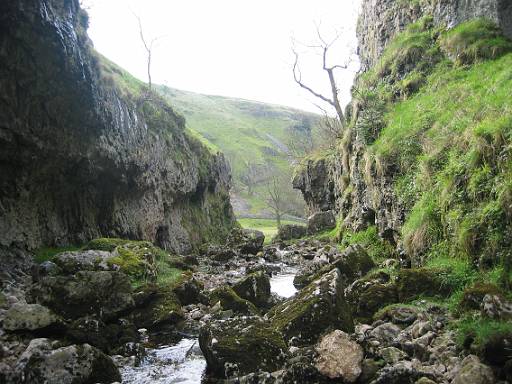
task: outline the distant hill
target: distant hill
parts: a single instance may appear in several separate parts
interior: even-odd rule
[[[269,216],[270,212],[265,201],[266,197],[268,180],[275,176],[282,184],[293,214],[300,216],[303,212],[303,200],[291,187],[290,179],[293,159],[294,145],[289,143],[292,137],[300,141],[308,141],[315,131],[319,115],[287,107],[227,97],[206,95],[174,89],[164,86],[157,86],[158,91],[169,100],[172,106],[186,117],[188,128],[200,134],[213,147],[224,152],[232,167],[234,189],[233,200],[235,211],[239,216],[257,215]]]

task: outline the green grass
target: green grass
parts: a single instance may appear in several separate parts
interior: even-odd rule
[[[412,207],[402,231],[406,248],[411,255],[426,253],[432,246],[446,238],[451,240],[453,254],[460,253],[478,258],[482,264],[495,257],[506,244],[507,239],[504,235],[510,227],[511,212],[510,207],[512,165],[510,161],[512,132],[512,53],[501,58],[476,64],[469,68],[462,68],[443,62],[428,79],[427,84],[414,96],[391,107],[387,115],[387,124],[370,149],[376,160],[388,167],[393,166],[399,170],[395,177],[399,182],[395,189],[407,204]]]
[[[277,233],[278,229],[276,220],[268,219],[257,219],[246,218],[242,219],[237,220],[243,228],[249,229],[253,229],[258,230],[263,232],[265,236],[265,244],[268,244]],[[289,224],[303,224],[299,222],[286,220],[282,220],[281,223],[282,225]]]
[[[232,170],[235,193],[250,206],[249,212],[255,214],[261,213],[267,206],[265,202],[266,189],[264,181],[270,174],[278,174],[291,177],[292,169],[287,152],[283,146],[288,146],[290,135],[313,129],[314,135],[319,116],[314,114],[286,107],[226,97],[204,95],[175,89],[164,86],[158,86],[158,91],[168,100],[170,104],[186,117],[188,129],[193,136],[202,137],[201,141],[214,151],[222,151],[230,163]],[[243,179],[251,165],[259,173],[253,195],[248,194]],[[291,182],[287,189],[296,206],[302,209],[302,198],[291,190]]]
[[[376,226],[369,226],[365,231],[354,232],[346,230],[341,232],[341,245],[344,247],[355,244],[358,244],[364,247],[367,251],[370,257],[377,263],[381,262],[389,258],[393,258],[395,254],[394,248],[391,244],[380,237]]]
[[[475,19],[457,26],[443,35],[440,42],[442,47],[454,60],[457,65],[466,65],[471,64],[477,61],[488,59],[494,59],[506,53],[512,51],[512,42],[501,35],[501,31],[492,21],[484,19]]]
[[[512,322],[508,321],[501,321],[469,316],[458,321],[453,326],[457,333],[457,343],[460,348],[468,347],[470,343],[477,352],[488,342],[493,339],[502,339],[505,335],[512,336]]]

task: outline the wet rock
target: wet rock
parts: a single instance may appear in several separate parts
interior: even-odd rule
[[[134,295],[135,299],[136,307],[131,314],[131,319],[137,328],[157,329],[158,330],[165,328],[171,328],[183,320],[184,316],[179,300],[172,290],[168,288],[154,286],[150,286],[145,288],[141,291]]]
[[[75,343],[86,343],[100,349],[106,353],[110,353],[112,350],[125,343],[136,341],[138,337],[136,329],[132,324],[124,322],[112,323],[106,324],[102,321],[93,317],[86,317],[75,320],[67,326],[66,337]]]
[[[334,229],[336,226],[336,219],[333,211],[329,210],[330,211],[324,211],[315,213],[308,218],[308,222],[307,229],[308,234],[314,234],[325,230]]]
[[[6,312],[3,319],[3,329],[10,331],[34,331],[58,325],[60,322],[59,318],[49,309],[39,304],[29,304],[21,302],[17,302],[10,307]]]
[[[350,310],[344,296],[342,278],[338,270],[334,269],[303,289],[294,297],[272,308],[266,316],[277,330],[281,332],[286,340],[296,338],[299,344],[316,342],[319,336],[330,329],[339,329],[348,332],[352,332],[354,328]]]
[[[201,291],[203,290],[204,286],[203,284],[193,277],[190,276],[189,278],[186,278],[176,286],[173,288],[173,292],[175,293],[179,300],[182,305],[186,305],[199,303],[202,299]]]
[[[452,384],[492,384],[496,382],[493,372],[491,368],[481,363],[477,357],[470,355],[464,359],[462,363],[462,367],[452,382]]]
[[[263,250],[263,245],[265,238],[263,232],[256,230],[248,229],[234,228],[230,233],[227,240],[227,246],[234,249],[243,254],[251,254],[255,255],[259,252]]]
[[[252,315],[256,315],[260,313],[253,303],[247,300],[240,298],[233,289],[227,286],[223,286],[216,289],[211,292],[209,296],[210,303],[213,307],[216,303],[220,303],[221,309],[224,310],[231,310],[239,314]]]
[[[107,271],[82,271],[70,276],[47,276],[40,280],[33,290],[33,294],[37,301],[47,306],[65,318],[77,318],[92,314],[96,314],[99,318],[108,319],[114,317],[119,313],[133,307],[132,288],[128,278],[124,273]]]
[[[63,273],[68,274],[74,274],[80,271],[98,271],[102,270],[104,271],[112,269],[112,265],[108,265],[108,260],[113,258],[113,255],[109,252],[97,250],[87,250],[81,251],[65,252],[58,254],[54,257],[53,262],[60,267]]]
[[[298,239],[306,236],[307,232],[307,227],[303,225],[290,224],[286,224],[278,227],[278,232],[275,238],[276,241],[285,241],[294,239]]]
[[[363,350],[360,345],[350,339],[349,335],[339,330],[336,330],[324,336],[316,347],[316,351],[318,354],[315,364],[315,366],[321,374],[331,379],[341,379],[347,383],[354,383],[360,375],[362,370],[361,366],[363,358]]]
[[[431,378],[435,378],[435,374],[424,368],[419,361],[415,360],[416,361],[400,361],[392,365],[385,367],[378,371],[377,377],[372,382],[372,384],[392,384],[413,383],[417,380],[423,377]]]
[[[201,328],[199,339],[200,347],[207,361],[207,373],[220,378],[224,378],[234,375],[246,375],[259,370],[270,372],[277,370],[284,362],[284,358],[287,347],[280,333],[268,323],[257,317],[242,317],[219,321],[215,321]]]
[[[232,249],[228,247],[224,246],[209,246],[208,250],[207,251],[207,255],[209,259],[219,262],[227,262],[233,259],[237,256],[236,252]]]
[[[122,380],[119,372],[112,359],[97,349],[87,344],[58,347],[48,339],[33,339],[20,357],[16,366],[19,373],[24,379],[24,382],[37,384],[56,383],[68,384],[109,383]]]
[[[270,287],[270,281],[268,275],[261,271],[250,274],[237,283],[233,285],[233,289],[240,297],[249,301],[258,307],[264,307],[268,305],[271,292]]]
[[[306,286],[316,279],[320,277],[324,274],[332,270],[334,266],[324,261],[319,262],[314,262],[305,264],[300,267],[295,276],[293,282],[294,286],[298,289],[300,289]]]
[[[375,267],[375,264],[364,248],[357,243],[346,248],[341,254],[334,264],[340,271],[346,280],[348,284],[354,281],[354,280],[362,277]]]

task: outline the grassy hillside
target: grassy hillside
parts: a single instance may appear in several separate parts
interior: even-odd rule
[[[266,190],[265,181],[272,175],[278,175],[279,179],[283,179],[288,199],[293,202],[295,214],[300,214],[302,209],[302,198],[292,189],[288,180],[291,176],[290,138],[297,136],[307,137],[310,133],[315,134],[315,126],[319,116],[290,108],[233,98],[205,95],[159,86],[160,93],[167,98],[173,106],[185,116],[188,128],[200,134],[214,147],[223,151],[231,164],[234,181],[235,207],[239,214],[249,213],[258,214],[268,211],[265,201]],[[249,191],[246,177],[251,177],[255,185],[253,191]]]

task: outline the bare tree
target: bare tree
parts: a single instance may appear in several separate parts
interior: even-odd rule
[[[147,64],[148,86],[150,93],[152,89],[151,67],[154,44],[161,37],[157,37],[150,40],[147,40],[144,34],[141,19],[138,15],[134,13],[134,15],[137,19],[139,28],[139,34],[142,42],[147,54]]]
[[[300,87],[306,90],[311,94],[334,108],[340,123],[343,128],[346,124],[345,117],[339,98],[339,88],[336,82],[335,71],[338,70],[347,70],[350,64],[350,60],[344,64],[328,65],[328,59],[329,51],[335,42],[339,39],[340,35],[338,32],[331,41],[326,41],[323,37],[320,31],[319,25],[316,25],[316,29],[318,41],[318,45],[307,45],[306,47],[320,50],[322,59],[322,69],[326,72],[329,82],[331,90],[331,96],[326,96],[316,91],[311,87],[305,84],[302,79],[302,76],[299,65],[299,54],[295,48],[295,47],[292,48],[295,58],[293,69],[294,80]]]
[[[244,174],[240,178],[240,182],[247,187],[247,191],[249,196],[254,196],[254,188],[255,188],[265,172],[259,165],[250,161],[245,161],[245,170]]]
[[[273,212],[275,216],[277,223],[278,229],[281,225],[281,220],[283,216],[286,212],[286,200],[283,193],[278,176],[273,174],[269,179],[266,186],[267,190],[267,197],[266,201],[268,206]]]

